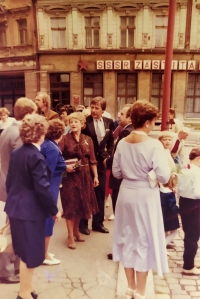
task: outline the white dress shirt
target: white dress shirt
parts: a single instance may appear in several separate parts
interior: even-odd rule
[[[104,122],[102,118],[98,119],[94,119],[93,117],[93,121],[95,130],[96,133],[97,123],[98,121],[98,126],[101,133],[101,140],[104,138],[105,134],[105,129]]]
[[[200,167],[197,166],[193,164],[188,164],[190,168],[185,168],[181,169],[180,173],[178,173],[178,194],[183,197],[193,199],[200,199]]]

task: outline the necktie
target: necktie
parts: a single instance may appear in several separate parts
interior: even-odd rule
[[[172,150],[171,149],[171,153],[176,154],[177,153],[180,142],[179,138],[178,141],[177,139]]]
[[[96,120],[96,133],[98,142],[100,145],[101,139],[102,141],[101,132],[99,126],[99,122],[100,121]]]

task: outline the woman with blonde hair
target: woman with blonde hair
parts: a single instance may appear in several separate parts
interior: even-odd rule
[[[14,117],[9,117],[10,112],[9,111],[6,107],[2,107],[1,109],[0,107],[0,130],[3,131],[1,130],[5,129],[11,125],[12,125],[12,124],[15,119]]]
[[[20,265],[20,290],[17,299],[28,299],[37,298],[36,294],[32,292],[32,281],[34,269],[42,264],[44,260],[45,250],[45,220],[51,215],[55,217],[56,221],[60,219],[60,213],[51,194],[50,185],[50,174],[44,157],[40,152],[40,146],[43,142],[48,128],[48,124],[44,117],[34,114],[25,116],[20,127],[20,134],[23,144],[21,147],[12,152],[8,172],[6,183],[7,193],[7,199],[4,211],[8,214],[10,223],[13,246],[16,255],[21,258]]]
[[[60,143],[59,143],[63,156],[66,161],[67,165],[73,165],[74,168],[74,172],[70,173],[63,177],[62,186],[60,192],[64,218],[65,218],[68,231],[68,248],[72,249],[76,249],[75,241],[84,242],[85,240],[80,238],[79,227],[80,218],[90,219],[91,215],[98,212],[98,207],[95,195],[94,188],[99,184],[97,172],[97,162],[95,158],[93,143],[91,138],[81,133],[81,129],[85,126],[85,116],[80,112],[75,112],[69,115],[69,124],[71,129],[71,133],[64,135]],[[91,173],[92,171],[93,179]]]
[[[148,133],[153,129],[156,120],[159,116],[159,110],[149,102],[145,101],[136,101],[131,109],[131,118],[134,129],[133,132],[119,142],[114,155],[113,165],[112,169],[114,177],[118,179],[122,179],[116,205],[114,226],[113,257],[113,261],[121,261],[124,267],[128,283],[127,294],[135,299],[141,299],[145,298],[146,281],[149,269],[153,269],[162,277],[162,273],[168,271],[168,267],[165,243],[165,239],[160,199],[159,188],[157,184],[151,185],[149,179],[149,172],[153,170],[158,180],[163,183],[167,183],[170,177],[170,169],[166,161],[163,157],[165,155],[163,147],[158,140],[154,140],[148,137]]]

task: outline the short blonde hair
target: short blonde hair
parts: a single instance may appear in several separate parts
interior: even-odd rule
[[[76,119],[80,121],[82,125],[83,126],[84,126],[86,122],[86,118],[84,114],[81,112],[73,112],[75,113],[71,113],[68,117],[69,123],[71,119]]]
[[[21,138],[23,143],[37,143],[41,137],[42,135],[46,135],[49,125],[47,121],[43,116],[36,114],[32,114],[30,115],[26,115],[22,121],[22,123],[19,129]]]
[[[186,127],[182,127],[179,132],[180,133],[185,133],[189,135],[190,133],[190,128]]]
[[[50,103],[51,105],[50,101],[51,103],[50,99],[50,96],[45,92],[39,91],[41,92],[38,92],[36,97],[39,95],[43,96],[42,97],[43,103],[47,105],[45,106],[48,108],[50,108]]]
[[[160,132],[158,139],[158,140],[162,141],[161,140],[166,137],[170,137],[172,140],[172,136],[171,132],[166,130],[167,131],[164,131]]]
[[[37,107],[35,103],[30,99],[25,97],[21,97],[23,98],[19,98],[15,103],[14,108],[14,116],[16,119],[17,120],[21,120],[23,119],[25,115],[30,114],[37,111]]]
[[[1,107],[3,108],[0,108],[0,116],[1,118],[2,114],[6,114],[9,115],[10,114],[9,110],[5,107]]]

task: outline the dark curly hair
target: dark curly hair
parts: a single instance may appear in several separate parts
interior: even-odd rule
[[[158,108],[151,103],[145,100],[137,100],[133,105],[131,111],[131,119],[133,126],[135,129],[143,127],[143,126],[147,120],[151,121],[156,118],[156,119],[159,118],[159,112]]]
[[[64,133],[65,129],[65,125],[64,124],[61,120],[57,119],[53,119],[48,121],[49,125],[48,132],[47,130],[46,138],[52,140],[56,140],[60,138]]]

